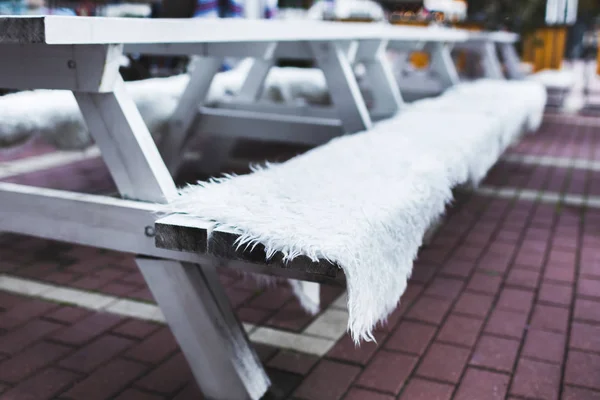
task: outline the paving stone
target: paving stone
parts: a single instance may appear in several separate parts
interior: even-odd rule
[[[75,399],[98,400],[109,398],[115,395],[124,389],[133,381],[144,373],[148,369],[144,365],[132,361],[119,359],[114,359],[83,379],[65,393],[65,397]],[[163,379],[170,379],[168,375]]]
[[[572,293],[573,291],[571,286],[549,282],[543,282],[541,285],[540,290],[538,294],[538,301],[555,305],[570,306],[572,299]]]
[[[0,329],[13,329],[18,326],[24,324],[53,310],[58,308],[58,304],[54,303],[35,299],[28,299],[18,303],[2,314],[2,318],[0,318]]]
[[[600,325],[595,325],[576,322],[573,322],[571,326],[570,345],[571,348],[587,351],[591,351],[600,353]]]
[[[72,372],[54,368],[49,368],[43,370],[29,378],[22,381],[13,388],[8,390],[2,394],[2,399],[35,400],[53,400],[57,398],[57,395],[80,378],[78,374]],[[85,399],[93,399],[86,395]]]
[[[374,391],[368,390],[361,388],[352,388],[344,398],[344,400],[395,400],[394,396],[384,394]]]
[[[157,323],[145,321],[135,319],[131,319],[113,328],[112,332],[119,335],[130,337],[136,339],[143,339],[159,329],[162,325]]]
[[[567,386],[563,390],[562,400],[600,400],[600,392],[587,389]]]
[[[294,373],[302,375],[306,375],[319,360],[319,357],[312,355],[285,350],[281,350],[269,361],[267,365],[272,368],[275,368]]]
[[[590,279],[580,278],[577,285],[577,292],[578,296],[585,297],[596,298],[596,299],[600,298],[600,280],[594,279]]]
[[[397,395],[400,391],[415,366],[417,362],[417,357],[383,350],[377,353],[372,361],[364,370],[357,380],[357,384],[363,387],[371,388]]]
[[[600,302],[578,298],[575,302],[574,318],[580,320],[590,321],[598,323],[600,322]]]
[[[455,299],[458,295],[462,289],[464,284],[462,280],[441,277],[437,277],[433,281],[425,292],[425,295],[449,299]]]
[[[0,353],[15,354],[28,347],[37,341],[45,337],[63,327],[63,325],[47,321],[39,320],[32,320],[24,325],[0,336]]]
[[[408,312],[406,316],[423,322],[435,324],[440,324],[452,304],[449,300],[433,298],[431,297],[424,296],[419,299],[416,302]]]
[[[526,359],[521,359],[518,364],[515,376],[510,391],[512,395],[548,400],[558,399],[560,376],[560,366],[550,364]]]
[[[121,317],[109,314],[108,313],[96,312],[70,326],[63,328],[52,335],[52,339],[64,343],[72,345],[81,345],[111,329],[124,320]]]
[[[568,384],[585,387],[597,390],[600,390],[600,355],[591,353],[572,350],[569,350],[567,361],[564,381]]]
[[[313,370],[302,383],[294,393],[295,398],[310,400],[334,400],[341,399],[344,394],[361,371],[359,367],[327,360],[322,360]]]
[[[516,359],[520,344],[520,342],[516,340],[486,335],[482,335],[469,362],[473,365],[480,366],[500,371],[511,372]]]
[[[454,386],[446,384],[430,381],[414,377],[408,382],[399,399],[402,400],[450,400],[454,389]]]
[[[469,350],[445,344],[433,343],[429,349],[417,370],[417,374],[422,377],[428,378],[451,383],[458,383],[462,372],[469,356]]]
[[[134,342],[131,340],[111,335],[103,335],[90,343],[82,347],[72,354],[61,361],[59,365],[64,368],[79,372],[89,373],[102,364],[110,360],[131,346]]]
[[[384,341],[387,334],[381,331],[375,331],[374,335],[376,342],[364,342],[359,344],[359,347],[354,343],[350,335],[345,334],[327,354],[328,357],[349,362],[366,365],[375,353],[377,351],[382,347],[381,345]]]
[[[507,278],[506,283],[508,285],[531,289],[534,289],[538,287],[540,274],[536,271],[529,270],[520,268],[512,268]]]
[[[172,394],[183,388],[186,383],[192,379],[192,373],[182,353],[178,353],[167,360],[155,366],[150,372],[135,383],[137,387],[150,391],[167,395]],[[135,365],[142,365],[136,362]]]
[[[18,383],[42,368],[48,366],[63,356],[72,351],[71,347],[43,341],[26,348],[22,352],[18,353],[12,357],[0,362],[0,381],[13,384]]]
[[[534,294],[532,291],[509,288],[504,288],[501,292],[496,307],[496,309],[513,311],[528,314],[532,305]]]
[[[483,324],[483,320],[451,314],[446,320],[442,326],[440,332],[439,332],[436,340],[456,344],[470,347],[474,345],[481,330]]]
[[[527,334],[524,346],[522,352],[523,355],[537,359],[560,364],[562,361],[564,352],[566,336],[566,334],[530,329],[527,333]]]
[[[454,311],[459,313],[476,317],[485,318],[490,311],[494,298],[491,296],[468,292],[463,292],[457,301],[454,306]]]
[[[422,355],[436,332],[436,327],[418,322],[408,321],[402,321],[385,344],[384,347],[391,350],[401,351],[418,355]]]
[[[528,315],[511,311],[494,310],[491,315],[484,329],[485,332],[508,337],[519,339],[523,336]]]
[[[481,272],[475,272],[471,278],[467,287],[470,290],[487,294],[491,295],[495,295],[499,290],[502,279],[500,275]]]
[[[124,355],[129,358],[142,362],[151,363],[158,363],[174,353],[178,348],[175,338],[168,327],[161,327],[160,329],[139,343],[131,347]]]
[[[457,400],[471,400],[475,399],[498,400],[504,400],[508,389],[510,377],[504,374],[480,370],[472,368],[468,368],[459,386],[458,390],[454,399]]]
[[[535,307],[531,323],[531,327],[543,330],[556,331],[564,334],[567,330],[569,314],[569,310],[562,307],[538,304]]]

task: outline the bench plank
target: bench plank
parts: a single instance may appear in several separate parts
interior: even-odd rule
[[[193,217],[175,214],[156,220],[155,225],[155,243],[157,248],[161,249],[200,254],[207,254],[225,260],[261,264],[270,269],[288,269],[296,272],[303,276],[310,276],[310,280],[320,282],[344,285],[345,277],[342,270],[336,265],[323,260],[315,262],[305,257],[299,257],[289,262],[283,260],[281,254],[277,254],[267,262],[264,246],[258,245],[252,248],[245,246],[237,247],[236,242],[239,236],[235,232],[222,228],[218,228],[209,233],[209,224]]]

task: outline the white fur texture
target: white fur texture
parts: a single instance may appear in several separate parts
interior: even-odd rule
[[[543,70],[528,76],[529,79],[535,81],[542,83],[545,87],[549,88],[562,89],[568,89],[574,86],[576,81],[575,75],[572,70],[562,69],[564,70]]]
[[[337,138],[322,146],[280,165],[268,165],[248,175],[216,179],[183,189],[179,198],[161,211],[187,214],[239,232],[238,245],[244,247],[259,243],[265,246],[268,258],[279,251],[287,260],[302,255],[315,260],[322,259],[337,263],[345,271],[348,287],[349,329],[355,341],[372,340],[372,329],[394,309],[404,291],[425,232],[440,216],[451,199],[451,187],[466,183],[478,183],[503,152],[509,131],[502,123],[504,114],[500,103],[482,92],[481,108],[475,108],[470,96],[482,89],[458,88],[456,92],[432,101],[415,103],[396,117],[379,123],[370,131]],[[516,101],[508,93],[519,96],[523,91],[500,86],[505,101]],[[521,118],[517,126],[526,127],[531,114],[524,112],[515,115],[514,119]]]
[[[370,0],[338,0],[333,3],[323,0],[319,0],[307,11],[307,18],[312,19],[324,19],[332,17],[340,19],[361,17],[359,18],[369,18],[373,20],[383,20],[385,17],[385,13],[380,4]]]

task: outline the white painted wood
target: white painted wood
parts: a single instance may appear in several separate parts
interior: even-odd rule
[[[505,79],[505,77],[502,70],[502,66],[499,60],[496,52],[496,48],[494,44],[489,42],[484,44],[481,54],[482,56],[482,65],[484,72],[484,77],[494,79]]]
[[[362,63],[365,67],[365,74],[371,88],[374,101],[374,107],[369,111],[371,115],[376,114],[386,116],[392,116],[398,112],[404,104],[398,85],[394,77],[390,63],[386,53],[388,42],[384,40],[374,41],[360,41],[354,60],[355,58],[355,62]]]
[[[190,135],[191,128],[197,113],[198,107],[204,103],[214,77],[219,70],[222,64],[222,60],[218,58],[206,57],[198,57],[193,60],[193,67],[188,84],[180,99],[176,109],[170,119],[167,128],[166,132],[160,144],[160,149],[163,159],[171,174],[176,174],[183,160],[183,151]]]
[[[206,43],[197,42],[193,43],[174,43],[128,44],[124,46],[124,52],[128,54],[170,55],[195,55],[207,57],[224,57],[228,56],[245,57],[254,57],[258,58],[269,59],[273,57],[277,43],[273,42],[246,42]]]
[[[0,17],[0,43],[92,44],[129,43],[188,43],[273,41],[341,40],[370,39],[420,40],[428,39],[433,40],[459,41],[466,40],[467,33],[456,30],[440,28],[401,27],[374,23],[341,23],[306,20],[259,20],[237,19],[161,19],[49,16],[35,16],[33,17]]]
[[[261,101],[250,103],[240,103],[232,101],[218,102],[214,104],[214,109],[225,109],[270,114],[295,116],[300,117],[308,117],[320,119],[337,119],[337,115],[334,107],[330,106],[313,106],[308,104],[296,105],[297,104],[292,105],[278,104],[266,101]]]
[[[508,79],[520,80],[525,78],[525,73],[522,71],[521,66],[520,59],[513,44],[511,43],[502,43],[498,45],[503,59],[504,64],[506,68],[507,74]]]
[[[184,354],[205,397],[212,399],[237,400],[250,399],[256,400],[263,396],[270,385],[270,381],[263,369],[257,356],[247,344],[248,339],[242,326],[233,312],[223,289],[216,278],[214,269],[210,267],[203,268],[193,264],[181,264],[171,261],[137,258],[136,261],[155,298],[158,302],[173,333],[184,350]]]
[[[446,89],[460,82],[459,75],[451,55],[451,49],[449,44],[443,43],[427,43],[426,50],[430,54],[431,60],[430,70],[435,73],[436,76],[442,84],[443,89]]]
[[[206,237],[211,225],[189,217],[175,215],[160,219],[156,212],[157,208],[156,204],[126,200],[104,196],[83,194],[0,182],[0,226],[2,231],[11,232],[124,252],[195,263],[205,263],[214,261],[214,257],[207,254],[208,248]],[[154,229],[156,220],[170,221],[179,226],[191,226],[204,233],[194,236],[197,246],[193,252],[185,252],[168,249],[156,248]],[[260,265],[245,261],[237,261],[226,266],[245,271],[320,282],[331,282],[337,278],[330,278],[327,270],[322,271],[313,269],[309,272],[299,269],[291,269],[283,265]],[[228,236],[234,233],[220,228],[213,231],[213,237]]]
[[[92,136],[101,150],[102,155],[122,196],[131,199],[140,199],[162,203],[177,196],[177,190],[149,132],[135,104],[126,92],[124,84],[120,78],[114,92],[98,94],[86,93],[74,93],[77,101]]]
[[[482,32],[470,31],[468,33],[469,37],[469,41],[484,41],[498,43],[498,44],[502,43],[515,44],[519,39],[519,35],[515,33],[511,32],[500,31],[486,32]]]
[[[240,137],[299,143],[313,145],[323,144],[329,140],[344,133],[342,126],[339,121],[326,118],[302,117],[291,115],[281,115],[242,110],[224,109],[218,109],[210,107],[204,107],[200,109],[195,129],[198,135],[206,133],[217,134],[221,137]]]
[[[0,45],[0,87],[11,89],[25,90],[30,89],[66,89],[84,92],[106,92],[111,90],[120,77],[119,72],[119,62],[123,47],[119,45],[61,46],[49,46],[37,44],[29,45]],[[0,43],[2,34],[0,29]],[[50,74],[53,79],[48,79]]]
[[[236,97],[236,101],[247,102],[253,102],[257,101],[264,87],[264,83],[270,70],[273,65],[272,61],[263,60],[259,59],[255,59],[241,88]]]
[[[332,101],[346,133],[353,133],[369,129],[372,125],[371,119],[352,69],[344,51],[336,43],[326,42],[310,42],[309,45],[319,68],[323,71]]]
[[[270,381],[255,354],[241,325],[227,301],[225,293],[219,281],[213,276],[216,272],[213,264],[184,264],[174,261],[137,258],[137,263],[153,295],[161,309],[181,348],[202,391],[207,398],[228,400],[241,399],[257,400],[265,394],[270,385]],[[163,203],[178,195],[175,185],[133,101],[125,91],[123,82],[119,80],[114,93],[100,94],[75,94],[90,131],[107,162],[110,171],[122,195],[144,201]],[[146,234],[152,232],[145,228]]]

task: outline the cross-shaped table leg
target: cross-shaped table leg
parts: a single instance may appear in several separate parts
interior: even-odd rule
[[[167,260],[138,258],[137,262],[152,293],[165,316],[185,356],[200,387],[207,398],[232,400],[241,399],[259,399],[266,391],[271,383],[250,345],[245,332],[237,319],[217,278],[214,266],[187,264]],[[100,149],[113,178],[121,194],[137,200],[155,202],[165,202],[176,196],[176,187],[134,103],[127,93],[122,80],[117,79],[113,90],[105,93],[75,92],[76,98],[92,135]]]

